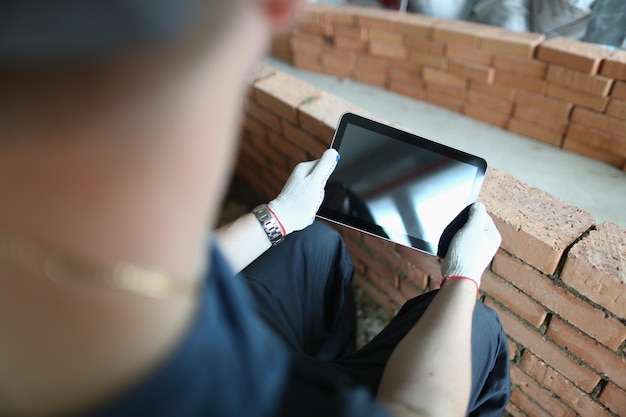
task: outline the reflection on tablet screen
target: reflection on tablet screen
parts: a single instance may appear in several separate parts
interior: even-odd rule
[[[415,247],[431,253],[437,253],[437,244],[444,229],[475,197],[475,186],[478,170],[476,166],[400,140],[391,140],[388,136],[351,124],[347,124],[339,145],[340,162],[328,182],[323,208],[330,210],[353,221],[352,225],[403,245]]]

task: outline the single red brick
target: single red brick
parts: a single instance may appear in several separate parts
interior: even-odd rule
[[[607,108],[606,113],[608,115],[622,119],[626,120],[626,100],[611,99]]]
[[[530,122],[520,118],[511,118],[507,129],[524,136],[536,139],[555,146],[560,147],[563,139],[563,132],[558,132],[551,129],[548,129],[539,125],[534,122]]]
[[[480,43],[480,38],[483,33],[496,31],[495,27],[470,22],[455,20],[442,20],[435,23],[433,34],[433,39],[438,39],[446,41],[450,44],[454,43],[472,47],[478,47]]]
[[[334,30],[332,25],[328,23],[305,21],[297,24],[297,30],[307,34],[316,35],[327,37],[333,36]]]
[[[299,32],[290,37],[290,44],[291,48],[294,53],[306,53],[313,54],[320,53],[323,47],[324,43],[324,38],[320,35],[314,35],[306,33]]]
[[[283,121],[283,127],[284,137],[295,145],[308,153],[312,158],[319,158],[328,147],[328,146],[323,143],[312,135],[284,120]]]
[[[517,355],[518,349],[518,345],[513,341],[512,340],[507,338],[507,342],[509,351],[509,357],[510,361],[513,361]]]
[[[362,12],[358,13],[357,18],[357,25],[368,29],[375,29],[390,30],[394,27],[395,23],[395,15],[392,11],[382,10],[376,10],[375,13],[366,13]]]
[[[494,110],[502,115],[510,116],[513,109],[513,102],[510,100],[500,98],[500,97],[485,93],[480,90],[476,90],[474,83],[471,83],[468,99],[469,102],[478,106],[487,110]]]
[[[423,64],[409,60],[401,60],[395,59],[390,61],[390,71],[394,70],[398,70],[413,73],[417,76],[421,76]]]
[[[285,139],[284,137],[273,132],[269,132],[267,137],[269,145],[277,152],[284,155],[288,158],[290,166],[295,166],[297,163],[305,161],[308,159],[307,153],[299,147],[293,144],[293,142]]]
[[[547,84],[545,80],[529,76],[519,73],[504,71],[497,71],[495,75],[495,83],[517,89],[542,94],[546,92]]]
[[[496,69],[517,73],[537,78],[544,79],[547,71],[547,65],[541,61],[502,54],[496,54],[494,58],[493,64]]]
[[[427,94],[439,95],[447,97],[447,98],[456,100],[462,103],[466,99],[467,91],[465,88],[430,82],[426,82],[425,86]]]
[[[468,103],[463,107],[463,113],[467,116],[484,122],[489,124],[503,128],[507,127],[509,122],[510,116],[509,114],[503,113],[481,106]]]
[[[552,115],[563,120],[569,118],[573,105],[570,103],[562,100],[549,97],[520,90],[517,95],[516,100],[516,105],[523,105]]]
[[[615,160],[618,167],[620,167],[621,160],[626,157],[626,138],[620,136],[614,135],[581,125],[573,122],[569,127],[568,131],[566,135],[566,140],[573,141],[610,154],[616,156]],[[610,162],[614,159],[610,157],[610,160],[605,162]]]
[[[386,87],[388,83],[388,79],[387,75],[383,73],[364,71],[360,71],[355,71],[354,75],[354,79],[361,82],[371,85],[377,86],[382,88]]]
[[[351,51],[345,51],[336,49],[334,50],[326,50],[322,52],[320,60],[323,67],[330,66],[338,66],[346,69],[348,73],[351,73],[352,69],[355,68],[356,62],[356,56],[355,52]]]
[[[558,347],[536,331],[524,324],[507,311],[499,307],[495,304],[489,303],[491,307],[497,311],[501,322],[507,334],[512,338],[526,347],[526,350],[530,351],[571,381],[578,385],[588,393],[597,385],[601,378],[587,368],[578,363]]]
[[[467,63],[458,61],[453,59],[448,59],[448,69],[449,73],[455,74],[467,79],[474,80],[488,84],[492,84],[495,77],[495,70],[493,67],[475,63],[467,62]]]
[[[489,169],[486,176],[479,199],[484,202],[493,218],[502,236],[502,247],[536,268],[546,273],[554,273],[564,251],[596,222],[594,217],[588,213],[536,188],[531,187],[512,176],[496,169]]]
[[[438,19],[432,17],[411,13],[402,13],[400,14],[396,13],[393,30],[404,34],[408,40],[408,38],[413,38],[432,39],[433,28],[439,23]]]
[[[431,54],[413,51],[409,54],[409,61],[414,64],[418,64],[420,67],[427,66],[435,68],[444,69],[447,67],[447,59],[440,55]]]
[[[618,168],[622,167],[626,162],[626,158],[607,151],[605,151],[574,141],[570,135],[572,131],[573,125],[571,125],[563,144],[563,149],[572,152],[585,156],[589,158],[604,162]]]
[[[444,84],[451,87],[466,88],[467,86],[467,82],[465,78],[436,69],[428,66],[423,68],[422,76],[424,80],[428,83]]]
[[[349,39],[360,41],[366,41],[368,38],[367,30],[365,28],[358,26],[344,25],[338,24],[333,26],[334,30],[334,36]]]
[[[481,290],[488,294],[520,316],[537,328],[541,326],[547,315],[547,313],[544,308],[532,299],[510,284],[488,271],[487,271],[481,282]]]
[[[245,117],[243,123],[244,130],[246,130],[255,135],[259,137],[264,138],[268,130],[267,127],[260,123],[259,121],[252,117]]]
[[[604,111],[608,103],[609,99],[605,97],[584,93],[565,87],[558,85],[559,84],[548,83],[547,96],[554,97],[584,107],[600,111]]]
[[[611,92],[611,96],[615,98],[620,99],[626,100],[626,82],[617,81],[614,85]]]
[[[552,393],[541,386],[532,378],[522,371],[517,366],[512,365],[510,371],[513,385],[519,387],[518,390],[522,397],[519,394],[513,395],[517,389],[513,388],[511,400],[529,415],[536,416],[541,416],[546,415],[552,417],[574,417],[577,415],[559,400]],[[541,404],[542,408],[536,404]],[[531,402],[529,398],[533,399]]]
[[[485,95],[493,97],[495,99],[503,99],[506,101],[512,101],[516,99],[517,93],[515,89],[503,86],[497,85],[491,85],[483,83],[478,82],[474,80],[470,80],[470,93],[473,91],[481,93]]]
[[[420,74],[420,70],[414,71],[406,70],[402,69],[392,68],[389,71],[389,79],[397,83],[404,83],[408,85],[423,89],[423,81]]]
[[[357,52],[366,52],[368,48],[368,44],[367,41],[357,40],[338,36],[334,38],[334,44],[337,49],[341,50]]]
[[[406,44],[410,52],[417,52],[434,55],[443,56],[445,53],[446,47],[446,43],[442,41],[425,39],[426,38],[414,37],[406,37]]]
[[[519,407],[512,402],[510,402],[506,404],[505,409],[505,410],[508,414],[508,416],[513,417],[525,417],[528,415],[522,411]]]
[[[318,53],[313,54],[309,53],[303,53],[295,52],[293,55],[293,64],[295,67],[314,72],[322,72],[322,68],[320,60],[320,54]]]
[[[290,42],[291,35],[287,34],[277,34],[272,37],[270,48],[270,54],[275,57],[286,62],[291,62],[292,58],[292,52]]]
[[[336,77],[341,78],[352,78],[353,73],[351,69],[344,66],[340,64],[334,62],[330,62],[322,65],[322,73]]]
[[[556,84],[592,95],[607,96],[611,88],[613,83],[612,79],[596,75],[590,75],[556,65],[549,65],[548,71],[546,77],[547,80]]]
[[[464,101],[457,98],[450,97],[450,96],[427,91],[426,98],[427,101],[438,106],[446,108],[450,110],[458,113],[462,113],[464,106]]]
[[[370,42],[404,45],[405,41],[404,35],[402,33],[398,33],[394,31],[383,30],[377,29],[369,29],[369,38]]]
[[[621,80],[626,80],[626,51],[615,51],[612,55],[606,58],[602,64],[600,74],[614,79]]]
[[[553,318],[550,322],[546,335],[556,342],[564,347],[570,352],[585,362],[598,372],[605,375],[616,384],[623,388],[626,387],[626,359],[619,357],[616,352],[613,352],[602,346],[596,341],[570,326],[558,318]]]
[[[494,259],[492,268],[495,273],[501,276],[542,304],[550,311],[558,315],[611,349],[616,350],[626,338],[626,329],[618,320],[591,306],[564,288],[559,286],[533,268],[514,259],[502,252],[498,252]]]
[[[555,415],[545,410],[527,394],[523,391],[518,386],[514,386],[511,391],[510,404],[519,404],[519,408],[522,410],[524,417],[532,416],[535,417],[552,417]],[[528,386],[523,387],[530,391],[533,389]]]
[[[515,32],[503,29],[499,30],[487,31],[481,34],[480,38],[480,48],[498,54],[507,54],[517,56],[524,58],[533,58],[536,47],[545,40],[545,35],[539,33]]]
[[[357,54],[356,63],[356,69],[374,73],[381,73],[386,74],[388,67],[389,69],[390,61],[385,58],[373,57],[368,55],[362,54]]]
[[[617,414],[617,415],[624,416],[626,415],[626,401],[623,400],[626,398],[626,391],[619,388],[615,385],[609,382],[605,387],[599,396],[599,400]]]
[[[457,60],[463,62],[468,62],[480,64],[488,66],[492,64],[494,58],[494,54],[490,52],[486,52],[477,48],[456,44],[449,44],[446,48],[446,55],[448,58]]]
[[[574,409],[578,415],[587,416],[601,416],[610,417],[610,413],[606,412],[599,403],[594,400],[591,396],[581,390],[552,368],[548,366],[539,358],[529,352],[523,352],[521,364],[521,369],[528,373],[546,389],[550,390],[555,394],[566,404]]]
[[[370,42],[369,46],[369,50],[370,54],[376,56],[392,58],[399,59],[406,59],[408,54],[406,46],[399,44],[393,44],[382,42]]]
[[[569,253],[561,275],[563,282],[575,289],[592,300],[623,319],[626,319],[625,287],[626,283],[626,229],[610,222],[605,222],[592,231],[572,248]],[[621,155],[626,156],[626,138],[624,144],[625,152]],[[626,388],[626,382],[622,387]]]
[[[281,131],[281,125],[280,118],[271,112],[266,110],[254,102],[249,100],[245,104],[245,108],[246,112],[259,122],[268,127],[274,131],[280,133]]]
[[[320,90],[296,78],[280,72],[276,72],[273,76],[262,80],[255,83],[255,93],[256,101],[262,106],[280,116],[293,123],[297,123],[297,109],[299,105],[321,97],[324,93]]]
[[[388,30],[392,28],[395,22],[395,18],[398,14],[395,10],[390,10],[374,8],[368,8],[362,7],[355,11],[357,24],[366,28],[375,29],[381,29]]]
[[[540,60],[589,74],[596,74],[599,68],[601,61],[612,53],[608,48],[598,45],[574,40],[562,37],[555,37],[544,42],[538,47],[537,58]]]
[[[551,130],[560,134],[564,133],[566,131],[568,124],[568,120],[559,118],[547,113],[543,112],[542,109],[517,104],[515,107],[514,116],[520,119],[537,125],[538,126]]]
[[[615,135],[626,137],[626,121],[586,109],[582,108],[576,107],[571,117],[571,121],[581,124],[585,126]]]
[[[426,100],[427,94],[426,90],[422,86],[408,85],[403,82],[399,82],[391,79],[389,83],[389,90],[400,94],[420,100]]]
[[[242,143],[241,153],[251,159],[257,164],[265,169],[269,164],[267,158],[256,149],[251,143],[251,135],[244,133]]]

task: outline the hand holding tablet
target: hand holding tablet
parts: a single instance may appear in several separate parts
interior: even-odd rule
[[[462,211],[476,201],[483,181],[487,165],[484,159],[371,120],[351,113],[345,113],[341,118],[331,146],[339,152],[341,159],[326,185],[324,201],[318,213],[319,217],[431,254],[444,257],[451,239],[467,220],[467,212]]]

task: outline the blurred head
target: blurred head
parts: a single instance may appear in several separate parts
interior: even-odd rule
[[[0,206],[0,224],[55,243],[64,248],[98,254],[114,246],[120,253],[127,249],[114,240],[125,230],[127,247],[143,247],[146,253],[166,236],[171,247],[162,246],[161,254],[179,250],[181,260],[190,249],[179,243],[194,233],[193,241],[200,241],[199,221],[213,223],[231,169],[236,148],[240,114],[249,78],[265,51],[273,32],[290,25],[300,0],[7,0],[0,3],[0,200],[12,202]]]

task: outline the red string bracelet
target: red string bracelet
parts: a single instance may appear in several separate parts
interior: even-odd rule
[[[287,235],[286,231],[283,225],[279,219],[276,215],[274,211],[268,205],[267,207],[278,223],[281,228],[282,234],[283,232],[283,237],[286,237]]]
[[[473,279],[468,277],[462,276],[448,276],[444,278],[442,282],[441,287],[443,287],[443,286],[447,280],[468,280],[472,282],[473,282],[476,287],[476,291],[478,292],[479,291],[479,287],[477,282]]]

